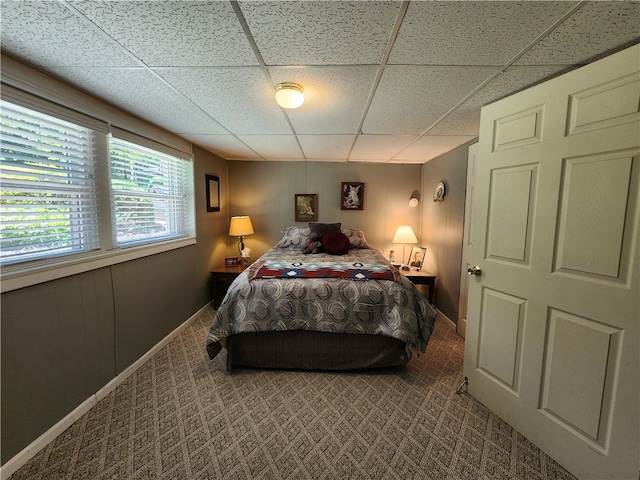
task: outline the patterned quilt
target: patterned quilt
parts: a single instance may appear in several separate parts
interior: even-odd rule
[[[371,279],[390,280],[398,281],[397,275],[392,269],[391,265],[385,264],[366,264],[359,261],[355,262],[336,261],[330,262],[317,261],[289,262],[266,260],[262,260],[255,263],[249,272],[249,281],[258,278],[326,278],[335,277],[348,278],[358,281],[366,281]]]
[[[207,348],[209,352],[217,352],[220,344],[224,345],[226,337],[237,333],[276,330],[312,330],[337,333],[360,333],[384,335],[397,338],[407,343],[407,354],[411,355],[410,348],[424,352],[434,325],[436,311],[410,281],[389,264],[379,251],[369,248],[351,249],[346,255],[336,256],[323,253],[312,255],[303,255],[299,249],[272,248],[234,280],[215,315],[207,337]],[[349,265],[360,264],[379,272],[388,271],[392,273],[391,278],[379,279],[370,277],[365,281],[356,281],[350,276],[337,276],[317,277],[304,275],[282,278],[275,275],[261,278],[256,276],[258,270],[266,265],[288,265],[310,263],[336,263]]]

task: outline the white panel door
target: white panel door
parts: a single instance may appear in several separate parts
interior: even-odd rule
[[[472,240],[473,236],[472,231],[473,203],[475,184],[475,168],[478,148],[478,144],[474,143],[468,147],[467,172],[465,200],[465,214],[463,232],[463,243],[460,279],[459,313],[457,325],[457,332],[464,338],[466,334],[467,310],[469,277],[467,273],[470,263]]]
[[[640,205],[640,45],[636,46],[495,103],[482,109],[474,205],[471,263],[480,267],[480,275],[470,276],[464,372],[469,382],[468,391],[580,479],[638,479],[640,434],[640,371],[639,366],[640,320],[639,241]]]

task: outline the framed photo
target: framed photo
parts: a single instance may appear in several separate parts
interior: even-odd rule
[[[219,178],[220,177],[208,174],[205,174],[206,180],[206,188],[207,208],[207,212],[213,212],[220,211],[220,197]]]
[[[317,202],[318,194],[295,194],[294,198],[295,222],[316,221],[318,220],[318,206]]]
[[[225,260],[225,267],[233,267],[238,265],[239,263],[239,261],[237,257],[226,257]]]
[[[364,187],[364,183],[354,182],[342,182],[341,187],[341,210],[363,210]]]
[[[411,270],[421,270],[423,267],[424,261],[426,254],[426,247],[412,247],[407,263]]]

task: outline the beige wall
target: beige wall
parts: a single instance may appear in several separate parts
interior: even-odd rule
[[[455,324],[459,320],[458,316],[460,293],[460,280],[466,186],[466,177],[468,146],[478,140],[474,140],[424,164],[422,173],[423,175],[422,190],[424,198],[422,213],[422,240],[427,249],[425,268],[437,275],[434,305]],[[446,193],[443,202],[433,202],[433,196],[436,186],[441,181],[445,184]]]
[[[294,209],[294,194],[299,193],[318,194],[318,222],[341,222],[343,227],[363,229],[368,242],[387,256],[390,249],[402,250],[401,245],[393,245],[391,241],[398,226],[405,224],[411,225],[419,238],[421,205],[413,209],[408,203],[412,193],[420,190],[422,165],[369,164],[359,163],[285,162],[246,162],[230,161],[229,166],[229,215],[250,215],[256,234],[245,238],[245,246],[252,250],[251,255],[254,260],[276,243],[281,236],[280,230],[288,226],[294,225],[305,226],[305,222],[295,222]],[[346,211],[340,209],[341,182],[365,182],[363,211]],[[229,255],[236,255],[237,237],[228,238]]]

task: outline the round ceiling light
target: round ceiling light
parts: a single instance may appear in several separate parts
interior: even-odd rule
[[[277,102],[281,107],[289,109],[300,107],[304,102],[304,91],[302,86],[294,83],[281,83],[275,86],[275,97]]]

